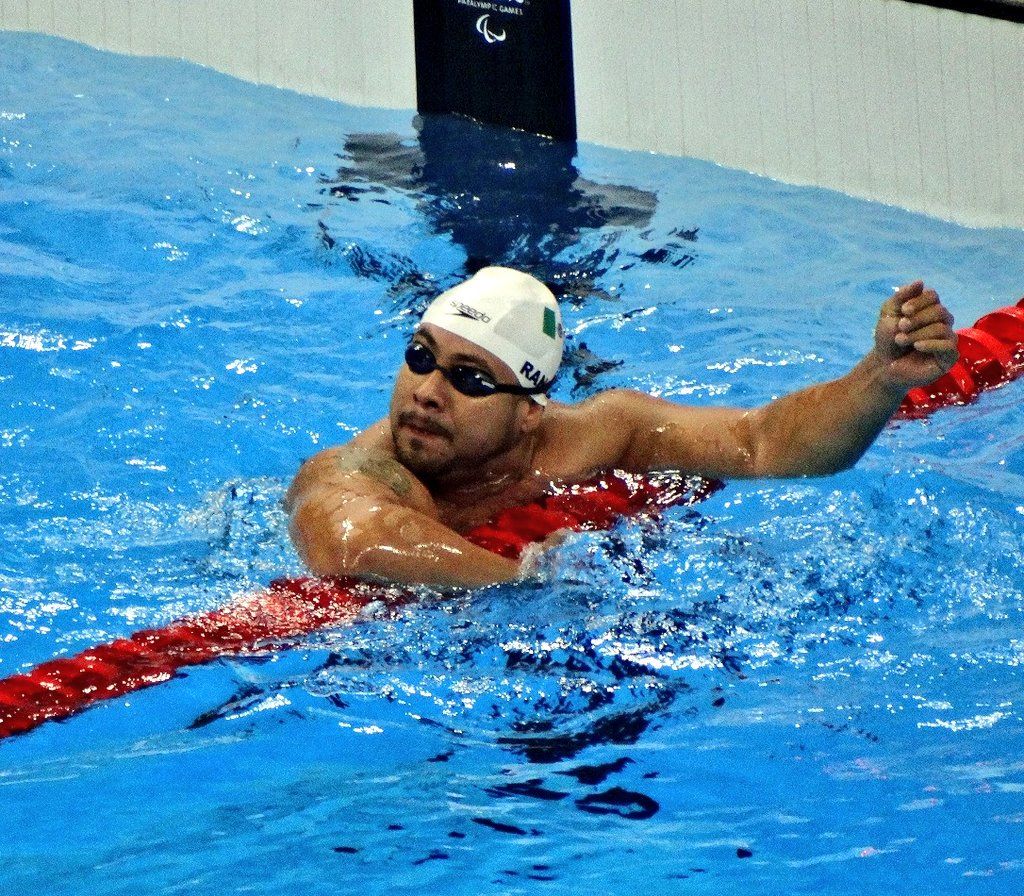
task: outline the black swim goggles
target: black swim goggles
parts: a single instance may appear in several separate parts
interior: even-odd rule
[[[497,383],[487,372],[475,367],[461,364],[448,367],[443,367],[438,364],[432,351],[421,342],[411,342],[405,350],[405,362],[411,371],[418,375],[427,375],[437,369],[456,391],[468,397],[485,397],[499,393],[505,393],[526,396],[538,395],[545,392],[550,388],[550,384],[534,387],[525,387],[518,385],[508,385]]]

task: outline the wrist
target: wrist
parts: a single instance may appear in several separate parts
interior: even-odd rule
[[[878,350],[873,348],[865,357],[861,364],[871,388],[879,393],[884,400],[897,405],[902,401],[911,386],[893,374],[892,367],[893,360],[882,355]]]

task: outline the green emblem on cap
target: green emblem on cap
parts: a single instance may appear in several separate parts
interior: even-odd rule
[[[555,312],[549,308],[544,308],[543,319],[543,331],[549,338],[556,339],[556,321]]]

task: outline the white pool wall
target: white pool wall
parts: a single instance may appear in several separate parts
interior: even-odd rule
[[[573,0],[572,11],[579,139],[615,147],[701,158],[797,184],[820,185],[970,225],[1024,227],[1024,25],[895,0]],[[416,104],[412,0],[0,0],[0,29],[39,31],[122,53],[185,58],[243,78],[361,105],[412,110]]]
[[[269,84],[360,105],[412,110],[416,105],[412,0],[160,0],[0,0],[0,29],[33,31],[67,38],[96,47],[134,55],[185,58],[253,82]]]

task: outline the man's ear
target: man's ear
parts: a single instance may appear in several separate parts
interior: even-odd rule
[[[540,424],[545,409],[544,406],[530,399],[522,402],[523,407],[520,413],[520,431],[522,435],[528,435],[534,432]]]

